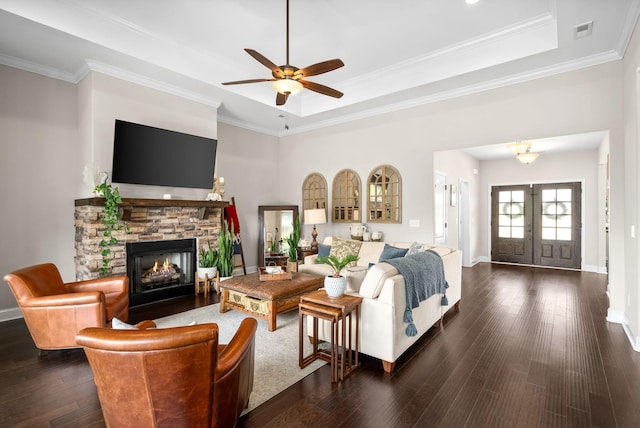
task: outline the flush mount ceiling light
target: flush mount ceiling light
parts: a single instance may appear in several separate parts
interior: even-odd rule
[[[516,142],[518,143],[513,143],[508,146],[511,151],[516,154],[517,159],[524,164],[529,164],[536,160],[540,153],[530,152],[531,144],[526,142]]]
[[[474,4],[478,2],[480,0],[465,0],[466,2],[466,4]]]

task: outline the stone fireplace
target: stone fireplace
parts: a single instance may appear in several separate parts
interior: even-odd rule
[[[223,209],[229,202],[152,199],[125,199],[120,206],[123,221],[127,224],[129,230],[114,232],[118,242],[110,247],[112,259],[110,265],[113,275],[128,275],[130,284],[130,305],[134,306],[194,292],[194,271],[197,261],[198,245],[206,245],[208,240],[215,247],[223,218]],[[102,260],[100,243],[103,229],[100,216],[104,209],[104,198],[89,198],[75,201],[75,268],[77,280],[98,278]],[[165,278],[142,279],[142,275],[155,264],[157,258],[160,266],[165,264],[169,265]],[[132,257],[134,250],[138,250],[139,255]]]

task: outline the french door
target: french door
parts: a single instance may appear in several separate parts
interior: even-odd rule
[[[491,227],[492,247],[491,251],[492,261],[507,262],[579,269],[581,265],[581,183],[556,183],[546,184],[503,186],[493,186],[491,194]]]

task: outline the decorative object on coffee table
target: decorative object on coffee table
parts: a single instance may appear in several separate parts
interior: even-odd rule
[[[292,280],[292,272],[288,271],[287,267],[277,266],[268,266],[266,267],[259,267],[259,277],[261,281],[270,281],[275,280],[279,281],[284,280]]]
[[[316,225],[320,224],[324,224],[327,222],[325,209],[318,208],[314,209],[304,210],[304,220],[305,224],[313,224],[313,230],[311,235],[313,239],[311,244],[311,248],[317,251],[318,245],[317,239],[318,234],[316,229]]]
[[[324,284],[327,295],[334,298],[341,297],[346,289],[347,283],[347,278],[341,275],[341,271],[350,264],[357,261],[360,258],[354,254],[348,254],[341,258],[335,255],[331,254],[327,257],[318,257],[316,262],[327,264],[332,267],[334,272],[333,275],[327,276],[326,275]]]

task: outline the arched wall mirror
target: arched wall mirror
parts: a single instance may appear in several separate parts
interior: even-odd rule
[[[258,259],[258,266],[265,266],[273,264],[277,265],[286,266],[287,256],[287,252],[284,244],[289,236],[293,229],[293,222],[298,216],[298,205],[264,205],[259,207]]]
[[[302,188],[302,213],[308,209],[322,208],[326,210],[327,206],[327,182],[323,175],[316,173],[311,173],[304,180]]]
[[[332,208],[333,212],[331,216],[334,222],[352,222],[361,221],[361,183],[359,175],[354,171],[350,169],[345,169],[337,173],[333,181],[332,192]]]
[[[368,204],[367,208],[368,215],[367,222],[392,223],[401,223],[401,178],[397,169],[389,165],[382,165],[375,168],[368,177]]]

